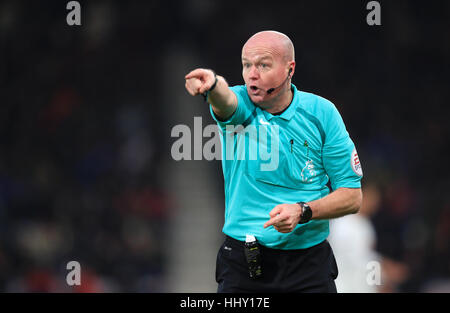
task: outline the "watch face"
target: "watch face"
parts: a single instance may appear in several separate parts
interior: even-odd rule
[[[304,210],[303,212],[306,220],[309,221],[311,219],[312,215],[312,211],[310,207],[309,206],[305,206]]]
[[[306,204],[303,204],[302,207],[302,213],[300,221],[300,223],[305,223],[309,222],[312,217],[312,211],[310,207]]]

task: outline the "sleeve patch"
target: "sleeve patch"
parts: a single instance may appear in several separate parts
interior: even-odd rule
[[[359,157],[358,156],[356,148],[355,148],[352,153],[351,156],[351,166],[353,171],[359,176],[363,176],[362,168]]]

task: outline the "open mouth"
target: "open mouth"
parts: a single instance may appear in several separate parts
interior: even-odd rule
[[[250,89],[253,91],[257,91],[259,88],[253,85],[249,87],[251,88]]]

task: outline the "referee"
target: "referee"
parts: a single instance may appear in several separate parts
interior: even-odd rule
[[[242,51],[242,73],[245,85],[229,87],[224,78],[207,69],[196,69],[185,76],[187,91],[194,96],[202,93],[210,105],[211,114],[221,130],[223,154],[222,164],[225,183],[225,220],[223,231],[226,237],[217,255],[216,276],[219,292],[336,292],[335,280],[338,271],[332,250],[327,240],[329,233],[329,219],[358,212],[362,199],[361,185],[362,171],[356,149],[334,104],[320,96],[298,90],[291,82],[296,67],[293,43],[286,35],[273,31],[264,31],[255,34],[244,45]],[[277,167],[266,171],[261,165],[266,161],[260,155],[256,159],[226,157],[228,148],[234,151],[259,151],[262,145],[261,136],[251,136],[249,132],[237,132],[230,144],[229,127],[239,125],[258,129],[262,127],[276,129],[278,147],[272,151],[277,153]]]

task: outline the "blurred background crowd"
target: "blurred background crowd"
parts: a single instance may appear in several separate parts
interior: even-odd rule
[[[238,1],[80,1],[82,26],[67,26],[66,0],[41,2],[0,0],[0,291],[5,292],[165,292],[173,290],[167,282],[171,254],[171,220],[185,204],[175,199],[180,190],[171,186],[168,168],[179,165],[171,157],[171,114],[178,109],[186,111],[186,105],[204,106],[201,99],[192,99],[184,89],[184,73],[196,67],[212,68],[227,79],[231,85],[242,84],[240,54],[243,43],[256,31],[271,29],[281,31],[291,37],[296,49],[297,67],[293,82],[299,89],[323,96],[336,104],[357,147],[364,171],[363,191],[368,190],[359,216],[372,251],[382,266],[382,283],[374,292],[419,292],[450,291],[450,200],[445,196],[449,186],[447,160],[449,129],[447,100],[450,96],[449,80],[450,46],[450,1],[380,1],[382,26],[367,26],[366,1]],[[82,285],[73,289],[66,284],[66,263],[76,259],[82,266]],[[223,204],[221,164],[217,161],[209,168],[218,201]],[[181,63],[184,68],[174,71],[168,65]],[[222,226],[220,219],[214,229],[219,234]],[[332,229],[332,240],[347,240],[334,234]],[[205,109],[204,119],[213,123]],[[217,215],[223,215],[223,205]]]

